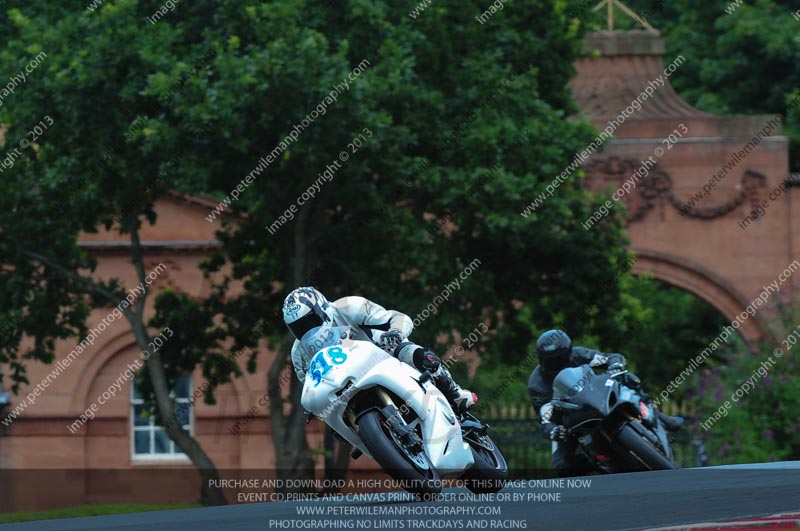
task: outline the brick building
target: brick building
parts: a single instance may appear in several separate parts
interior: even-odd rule
[[[618,124],[602,152],[590,154],[582,163],[588,174],[587,185],[594,189],[621,186],[659,146],[665,149],[647,175],[624,200],[631,215],[628,227],[637,261],[633,268],[697,294],[732,319],[798,255],[800,216],[793,187],[771,204],[769,213],[743,230],[737,222],[788,176],[788,141],[776,126],[708,194],[685,208],[695,194],[773,117],[765,116],[716,117],[692,108],[664,81],[631,117]],[[72,358],[48,387],[11,422],[0,427],[0,511],[27,510],[92,503],[131,501],[161,503],[194,501],[198,498],[197,475],[190,463],[146,416],[125,372],[140,355],[127,321],[118,318],[99,328],[109,309],[95,310],[86,324],[99,332],[77,355],[78,339],[59,342],[56,359]],[[656,31],[602,32],[587,37],[586,50],[600,50],[600,55],[579,59],[571,87],[581,110],[601,131],[665,71],[664,46]],[[265,407],[239,434],[229,430],[266,393],[266,370],[273,358],[268,351],[260,356],[258,370],[219,388],[217,405],[198,403],[179,416],[220,469],[268,469],[275,464]],[[171,195],[157,202],[158,224],[141,230],[149,272],[159,270],[153,282],[156,291],[168,285],[202,298],[211,288],[195,265],[215,246],[214,228],[205,218],[217,202]],[[119,278],[132,290],[138,282],[129,260],[128,241],[104,231],[81,236],[80,244],[99,258],[98,276]],[[32,364],[29,368],[30,386],[24,386],[5,409],[6,414],[20,406],[34,386],[54,371],[54,365]],[[203,383],[197,370],[174,390],[180,401]],[[763,323],[753,318],[740,329],[746,338],[755,338],[763,334]],[[94,419],[75,424],[80,415],[102,398]],[[319,422],[310,425],[312,449],[322,446]],[[791,292],[800,278],[791,278],[785,286]],[[360,459],[353,466],[370,468],[372,464]]]

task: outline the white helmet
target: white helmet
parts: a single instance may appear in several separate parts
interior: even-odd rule
[[[333,308],[323,294],[313,287],[299,287],[290,292],[285,299],[283,307],[283,317],[284,321],[296,339],[300,339],[310,330],[322,325],[327,322],[333,325]]]

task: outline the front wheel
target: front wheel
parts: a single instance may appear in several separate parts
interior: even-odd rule
[[[405,446],[391,428],[378,410],[372,410],[363,414],[358,420],[359,434],[375,460],[381,467],[407,491],[419,495],[435,495],[441,492],[441,481],[437,471],[431,465],[424,451],[414,452]]]
[[[473,435],[465,439],[470,445],[475,463],[461,476],[465,481],[465,486],[472,492],[478,494],[499,492],[504,486],[508,477],[508,469],[506,461],[499,449],[487,434],[478,436]]]
[[[628,423],[617,433],[617,439],[632,456],[634,460],[641,464],[646,470],[666,470],[679,468],[679,466],[669,459],[648,440],[638,433]]]

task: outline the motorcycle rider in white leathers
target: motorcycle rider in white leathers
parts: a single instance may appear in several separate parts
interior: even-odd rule
[[[365,298],[357,296],[344,297],[331,303],[319,291],[312,287],[295,288],[286,298],[283,307],[283,319],[295,338],[291,353],[292,364],[299,380],[304,381],[308,365],[315,354],[299,341],[307,331],[329,322],[332,326],[349,327],[351,339],[370,341],[401,361],[421,371],[428,370],[434,375],[432,380],[450,402],[456,411],[463,411],[477,403],[477,395],[460,387],[441,363],[440,358],[430,350],[407,340],[413,329],[413,322],[406,314],[387,309]]]

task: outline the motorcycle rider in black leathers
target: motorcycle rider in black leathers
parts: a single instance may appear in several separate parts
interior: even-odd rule
[[[618,353],[607,354],[599,351],[578,346],[573,347],[569,336],[561,330],[549,330],[539,337],[536,344],[536,351],[540,363],[531,374],[528,384],[528,393],[533,404],[539,414],[545,436],[552,441],[552,456],[553,466],[559,476],[583,475],[592,472],[594,468],[587,457],[578,451],[579,443],[577,439],[569,437],[564,426],[560,425],[560,412],[554,409],[551,403],[553,392],[553,380],[560,371],[568,367],[576,367],[587,364],[593,367],[607,367],[609,374],[625,370],[626,358]],[[668,431],[674,431],[681,427],[684,421],[682,417],[672,417],[655,409],[660,420]],[[641,389],[640,380],[632,373],[626,373],[625,384],[639,393],[645,401],[651,404],[649,396]]]

